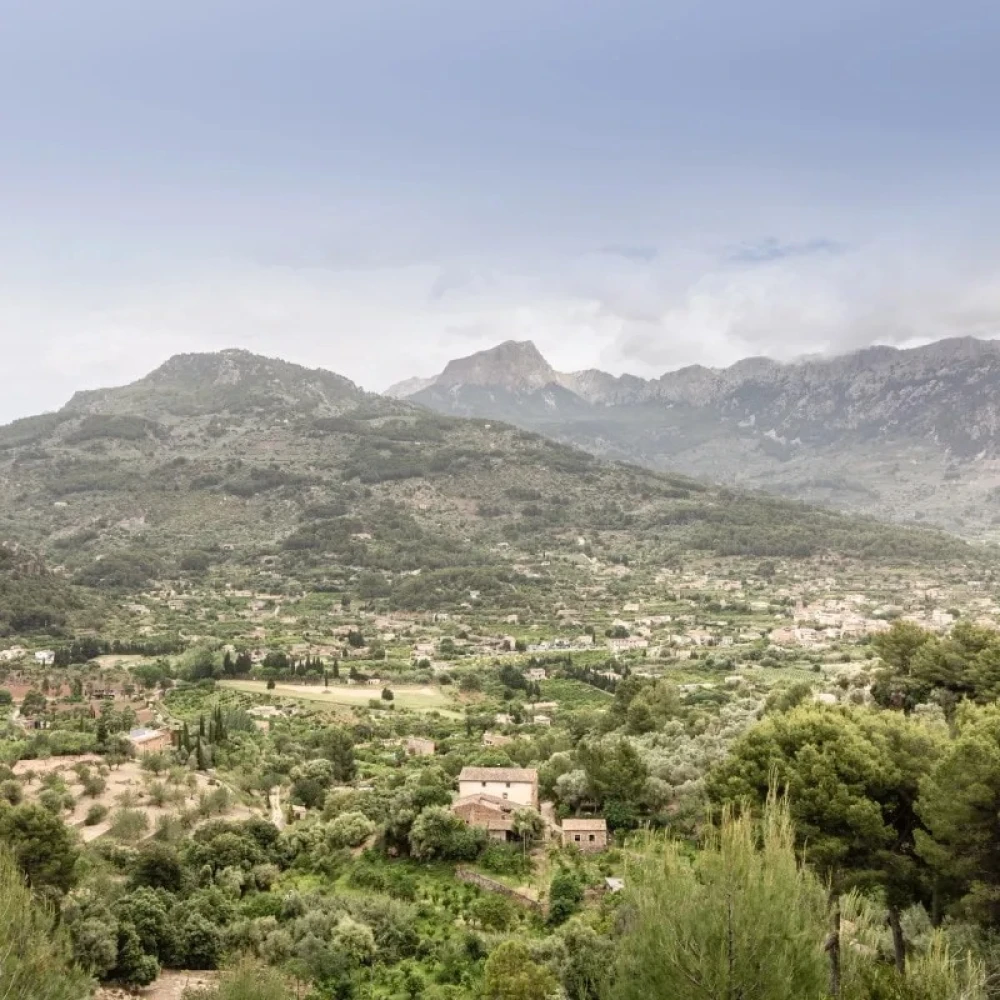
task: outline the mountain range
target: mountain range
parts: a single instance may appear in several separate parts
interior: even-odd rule
[[[531,342],[511,342],[449,363],[436,378],[410,380],[387,389],[387,395],[417,403],[441,413],[504,420],[599,455],[728,485],[764,490],[783,496],[898,521],[927,521],[972,537],[995,537],[1000,527],[1000,343],[962,337],[911,349],[874,347],[843,356],[784,363],[755,356],[720,370],[693,365],[650,379],[591,370],[569,373],[556,372]]]
[[[415,403],[368,394],[343,377],[235,350],[178,356],[130,386],[77,393],[63,409],[0,427],[0,536],[41,554],[58,574],[85,587],[136,592],[152,581],[221,572],[236,580],[264,573],[270,585],[352,589],[420,609],[459,603],[473,591],[496,603],[525,603],[561,577],[631,563],[655,566],[688,553],[794,558],[828,554],[889,562],[963,560],[974,554],[967,545],[938,532],[901,528],[604,459],[501,421],[439,415]],[[512,386],[505,398],[530,400],[560,392],[583,408],[596,405],[549,380],[548,372],[512,369],[530,350],[514,346],[469,364],[457,363],[448,378],[467,392],[469,376],[485,381],[484,398],[495,392],[491,381],[502,376]]]

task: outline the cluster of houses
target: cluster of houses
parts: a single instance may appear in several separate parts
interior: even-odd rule
[[[0,663],[17,663],[29,657],[29,650],[22,646],[16,645],[0,651]],[[55,661],[55,653],[52,649],[37,650],[32,656],[34,663],[41,666],[52,666]]]
[[[469,826],[483,829],[491,839],[502,842],[516,839],[518,810],[529,808],[541,812],[549,836],[559,840],[563,846],[571,846],[585,852],[594,852],[606,849],[608,842],[607,824],[603,818],[566,818],[558,825],[549,810],[539,805],[538,774],[536,769],[505,767],[464,767],[458,776],[459,791],[451,810]]]

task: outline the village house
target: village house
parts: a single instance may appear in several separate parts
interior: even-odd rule
[[[143,728],[139,728],[129,731],[128,740],[134,749],[137,756],[142,757],[168,749],[172,746],[172,738],[170,732],[162,730]]]
[[[37,664],[45,666],[50,666],[54,664],[55,658],[55,652],[51,650],[39,650],[34,655],[34,659]]]
[[[406,751],[409,756],[431,756],[435,754],[436,745],[433,740],[417,737],[409,737],[406,742]]]
[[[705,630],[691,629],[686,634],[686,636],[692,644],[700,647],[714,644],[715,638],[712,633]]]
[[[266,719],[278,718],[283,715],[283,709],[277,706],[271,705],[249,707],[246,711],[248,715],[254,718],[268,720]]]
[[[606,821],[602,818],[568,818],[563,820],[561,827],[561,838],[563,847],[572,846],[584,852],[594,852],[606,849],[608,841],[608,834]]]
[[[514,831],[514,813],[517,806],[506,800],[487,794],[478,794],[457,800],[452,806],[452,811],[469,826],[484,829],[490,839],[505,842],[513,837]]]
[[[614,654],[630,651],[647,649],[649,644],[647,639],[639,637],[632,636],[624,638],[608,638],[608,645],[609,651]]]
[[[479,767],[467,766],[462,769],[458,779],[460,800],[480,795],[489,795],[522,806],[538,808],[538,775],[535,769]]]
[[[769,634],[769,638],[770,642],[776,645],[793,645],[797,643],[796,629],[789,626],[784,626],[772,630]]]
[[[468,825],[486,830],[491,839],[502,841],[510,840],[514,833],[514,816],[518,808],[538,807],[537,771],[529,769],[465,767],[459,775],[459,794],[452,806],[452,811]]]
[[[539,667],[531,668],[527,670],[525,675],[528,680],[533,681],[538,681],[545,680],[547,676],[546,668]]]

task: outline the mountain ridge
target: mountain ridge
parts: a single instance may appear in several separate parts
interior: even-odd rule
[[[878,345],[840,356],[785,362],[753,356],[722,369],[691,365],[650,379],[591,370],[564,374],[551,369],[533,345],[520,345],[520,356],[537,357],[529,377],[502,371],[509,349],[480,352],[475,356],[476,380],[463,382],[455,376],[467,370],[463,358],[449,363],[447,386],[437,376],[404,398],[443,413],[505,420],[601,455],[733,485],[765,489],[802,500],[900,520],[928,519],[954,531],[994,538],[1000,519],[1000,343],[964,336],[907,349]]]
[[[362,580],[372,593],[393,593],[402,606],[425,608],[436,601],[460,603],[468,592],[498,590],[522,602],[540,586],[555,586],[549,570],[529,576],[514,568],[539,561],[590,574],[594,566],[636,559],[650,565],[693,551],[758,558],[808,558],[819,555],[893,561],[979,558],[975,550],[939,533],[896,528],[602,459],[502,421],[446,417],[414,404],[365,393],[341,376],[241,352],[177,357],[137,382],[76,396],[61,410],[0,427],[0,518],[5,534],[42,553],[62,575],[90,588],[139,591],[152,580],[220,569],[238,579],[260,571],[299,586],[344,587]],[[542,407],[567,405],[580,397],[556,384],[537,392]]]

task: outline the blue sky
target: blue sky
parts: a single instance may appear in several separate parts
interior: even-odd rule
[[[134,379],[175,352],[240,346],[339,371],[374,389],[510,337],[532,338],[557,366],[654,374],[689,363],[724,364],[758,352],[783,357],[963,334],[996,335],[1000,296],[994,233],[1000,220],[1000,143],[995,96],[1000,90],[1000,4],[980,2],[689,0],[512,0],[494,5],[446,0],[289,0],[45,1],[0,4],[0,339],[19,377],[0,400],[0,420],[60,405],[74,389]]]

